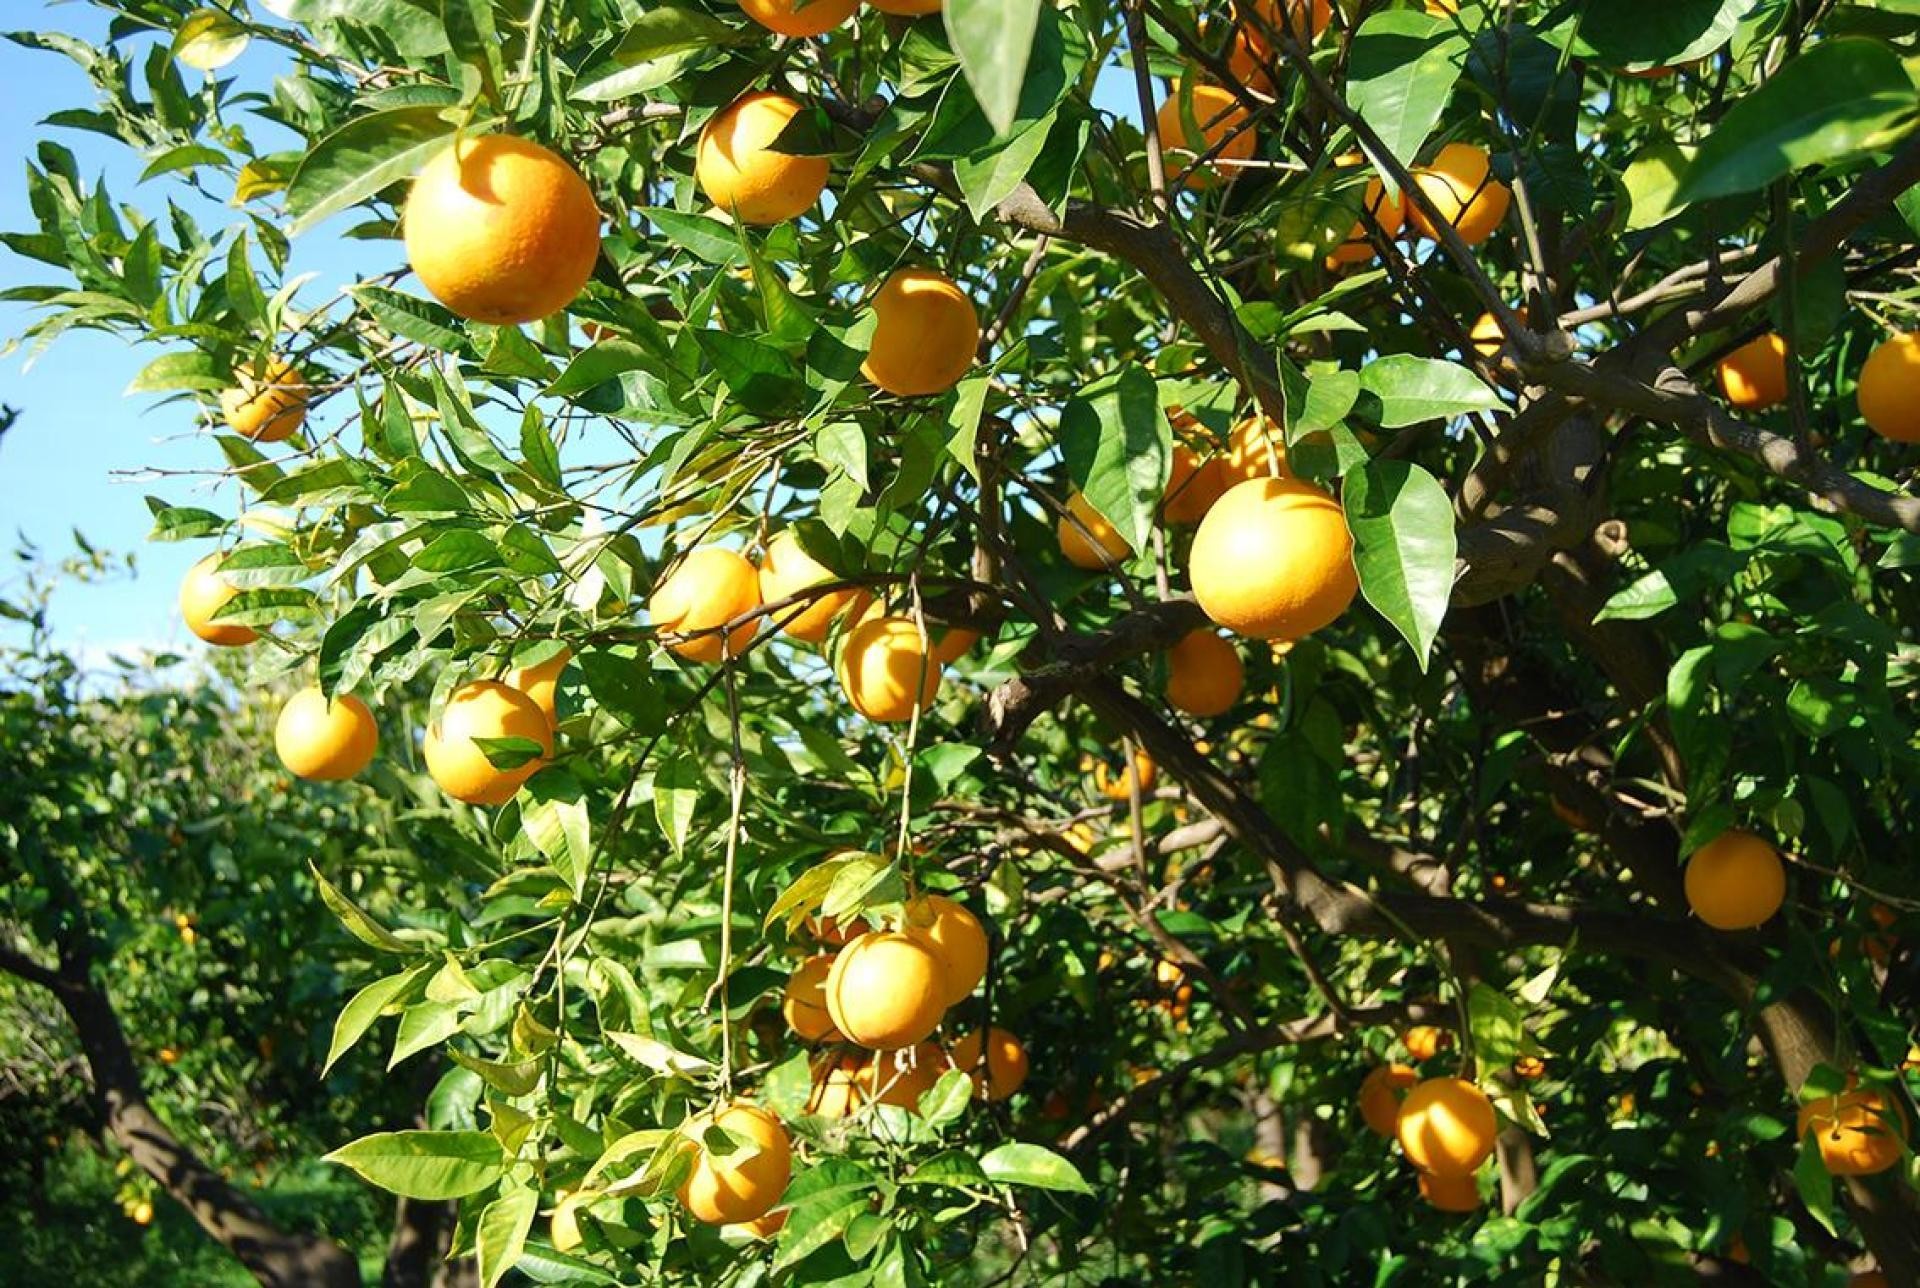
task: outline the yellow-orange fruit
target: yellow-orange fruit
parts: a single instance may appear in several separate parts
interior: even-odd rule
[[[1402,1102],[1407,1091],[1418,1083],[1418,1074],[1412,1067],[1395,1062],[1373,1068],[1363,1080],[1358,1095],[1358,1106],[1365,1125],[1376,1134],[1390,1138],[1395,1136]]]
[[[716,1159],[702,1146],[692,1171],[680,1189],[681,1203],[695,1219],[713,1225],[744,1223],[763,1217],[778,1203],[791,1178],[791,1144],[785,1128],[773,1114],[753,1104],[734,1104],[711,1120],[712,1125],[754,1141],[759,1151],[736,1162],[733,1155]],[[691,1133],[698,1141],[708,1122],[702,1118]]]
[[[1254,32],[1244,26],[1237,29],[1233,40],[1226,51],[1227,66],[1233,78],[1246,88],[1262,93],[1271,95],[1277,92],[1270,67],[1274,60],[1264,41]]]
[[[771,225],[797,216],[814,206],[829,180],[830,164],[826,157],[791,155],[774,151],[772,145],[802,108],[798,102],[777,93],[762,91],[746,94],[710,119],[703,129],[696,150],[695,178],[708,200],[747,224]]]
[[[944,665],[957,660],[971,650],[982,639],[979,630],[963,627],[948,627],[944,629],[936,629],[932,649],[933,658]]]
[[[712,663],[728,655],[738,656],[756,634],[760,619],[752,617],[722,634],[718,628],[751,612],[761,604],[759,574],[739,552],[707,545],[685,553],[656,587],[648,601],[649,616],[658,632],[693,636],[668,645],[672,652],[693,662]]]
[[[851,1053],[837,1054],[828,1053],[815,1061],[812,1070],[812,1082],[806,1109],[808,1114],[831,1120],[840,1120],[853,1114],[865,1100],[864,1087],[867,1060]]]
[[[1169,650],[1166,698],[1175,709],[1196,717],[1212,717],[1225,713],[1238,701],[1244,685],[1244,666],[1237,651],[1232,644],[1208,629],[1197,629],[1184,637]]]
[[[1221,459],[1210,455],[1203,458],[1184,442],[1176,440],[1173,447],[1169,476],[1161,498],[1160,515],[1163,522],[1177,527],[1198,524],[1229,484]]]
[[[773,537],[765,550],[758,571],[759,599],[766,604],[775,603],[815,586],[837,580],[833,573],[804,551],[794,531],[785,530]],[[796,613],[792,607],[773,615],[787,635],[815,645],[825,640],[840,614],[870,602],[872,597],[857,588],[824,593],[807,602],[806,607]]]
[[[284,360],[275,357],[256,373],[251,367],[236,371],[237,385],[220,393],[220,405],[224,421],[233,432],[252,441],[267,443],[282,441],[297,432],[304,422],[311,389],[302,374]]]
[[[1131,546],[1106,517],[1091,504],[1080,491],[1075,490],[1068,498],[1065,514],[1056,521],[1056,534],[1061,553],[1075,566],[1091,571],[1110,569],[1122,564],[1132,553]]]
[[[906,397],[939,394],[953,387],[973,364],[980,340],[980,328],[974,304],[956,284],[940,272],[919,268],[903,268],[892,273],[874,299],[875,326],[868,355],[861,369],[865,378],[884,391]]]
[[[1432,162],[1413,171],[1416,185],[1468,246],[1479,245],[1497,229],[1507,212],[1512,194],[1506,185],[1492,176],[1489,154],[1474,145],[1456,142],[1445,145]],[[1436,233],[1418,204],[1409,201],[1406,213],[1416,233],[1437,240]]]
[[[1331,623],[1344,612],[1358,590],[1351,540],[1339,502],[1320,488],[1301,480],[1264,478],[1246,481],[1230,489],[1209,513],[1196,534],[1189,558],[1189,582],[1202,608],[1213,621],[1240,634],[1268,640],[1297,640]]]
[[[1788,378],[1786,342],[1781,335],[1769,333],[1740,346],[1722,359],[1717,368],[1719,381],[1726,398],[1737,409],[1749,411],[1763,410],[1786,401]]]
[[[932,654],[915,621],[906,618],[883,616],[863,621],[848,634],[842,646],[837,670],[844,690],[855,709],[868,718],[883,723],[902,723],[930,705],[940,685],[942,665]]]
[[[423,742],[424,759],[429,773],[446,794],[469,804],[496,806],[510,800],[552,753],[552,726],[537,704],[523,693],[497,681],[477,681],[460,686],[449,697],[437,720],[429,724]],[[513,769],[496,769],[474,739],[520,738],[540,744],[542,754]]]
[[[830,947],[842,946],[858,935],[867,932],[870,928],[867,922],[858,919],[845,926],[832,916],[809,920],[806,924],[807,931],[821,944]]]
[[[946,991],[939,958],[921,936],[897,932],[874,932],[857,937],[837,952],[826,985],[826,999],[831,1020],[849,1040],[872,1049],[893,1050],[921,1043],[933,1033],[946,1009]]]
[[[1526,1081],[1537,1080],[1545,1074],[1546,1068],[1545,1062],[1539,1056],[1523,1055],[1515,1058],[1512,1064],[1512,1071],[1516,1077]]]
[[[907,1049],[883,1055],[877,1062],[863,1061],[856,1081],[862,1094],[880,1104],[892,1105],[910,1111],[917,1111],[920,1097],[935,1085],[944,1071],[952,1065],[936,1043],[924,1042]]]
[[[1429,1025],[1418,1025],[1408,1028],[1401,1036],[1402,1044],[1415,1061],[1426,1061],[1434,1058],[1441,1052],[1451,1047],[1453,1042],[1452,1035],[1443,1029]]]
[[[1399,234],[1406,219],[1406,204],[1403,196],[1389,197],[1380,179],[1369,178],[1363,193],[1363,203],[1384,238],[1390,240]],[[1377,252],[1365,219],[1356,221],[1343,243],[1331,251],[1327,258],[1329,268],[1341,265],[1362,262],[1373,257]]]
[[[572,658],[571,648],[564,647],[545,660],[534,664],[510,667],[503,677],[504,683],[528,696],[546,717],[550,724],[557,724],[556,692],[558,680]]]
[[[190,631],[204,642],[218,646],[229,647],[249,644],[258,638],[258,633],[249,626],[211,621],[240,590],[219,574],[218,567],[222,557],[216,554],[205,557],[190,568],[182,582],[179,594],[180,612]]]
[[[1480,1207],[1481,1199],[1477,1182],[1473,1174],[1443,1177],[1421,1172],[1418,1176],[1420,1193],[1435,1210],[1452,1213],[1472,1213]]]
[[[769,1240],[775,1237],[785,1226],[790,1210],[782,1208],[768,1213],[752,1221],[737,1223],[735,1227],[749,1237],[759,1240]]]
[[[1151,792],[1157,778],[1157,766],[1143,747],[1135,747],[1130,765],[1124,773],[1112,774],[1104,762],[1096,762],[1094,766],[1094,784],[1096,791],[1110,800],[1125,801],[1132,799],[1133,790],[1129,780],[1137,780],[1139,793],[1144,796]]]
[[[1687,901],[1697,916],[1710,927],[1725,931],[1752,929],[1769,920],[1783,904],[1787,887],[1784,867],[1777,851],[1761,837],[1741,829],[1730,829],[1693,852],[1684,869],[1684,888]]]
[[[981,1070],[983,1041],[981,1032],[976,1030],[967,1034],[954,1044],[953,1066],[972,1075],[978,1093],[995,1102],[1006,1100],[1018,1091],[1028,1075],[1029,1061],[1023,1045],[1013,1033],[993,1025],[985,1033],[985,1071]]]
[[[1185,89],[1178,89],[1157,110],[1157,127],[1170,178],[1184,169],[1186,186],[1206,189],[1219,177],[1235,178],[1255,153],[1257,141],[1246,111],[1230,91],[1218,86],[1202,84],[1192,86],[1190,113],[1202,137],[1197,141],[1188,135],[1184,109]],[[1194,164],[1202,154],[1209,154],[1206,163]]]
[[[1489,311],[1479,316],[1470,329],[1469,335],[1472,346],[1478,353],[1490,359],[1497,357],[1506,345],[1505,335],[1497,319]],[[1515,310],[1515,316],[1523,326],[1529,323],[1529,312],[1523,307]]]
[[[985,929],[972,912],[957,901],[942,895],[925,895],[909,903],[904,911],[908,930],[923,939],[938,958],[944,989],[944,1004],[950,1006],[968,997],[984,977],[988,961],[989,945]]]
[[[1251,0],[1246,4],[1235,4],[1235,10],[1243,25],[1263,47],[1268,43],[1266,32],[1285,33],[1304,43],[1311,43],[1331,24],[1332,0]]]
[[[1420,1169],[1442,1178],[1470,1175],[1492,1154],[1498,1123],[1490,1101],[1475,1084],[1450,1076],[1424,1080],[1409,1091],[1401,1107],[1396,1128],[1398,1138],[1409,1160]]]
[[[747,16],[776,34],[792,38],[807,38],[821,35],[845,22],[857,8],[859,0],[739,0],[741,8]]]
[[[803,1041],[814,1042],[833,1039],[839,1036],[826,1005],[825,983],[833,965],[833,955],[819,954],[808,959],[791,973],[783,991],[782,1014],[791,1031]]]
[[[866,0],[871,7],[886,13],[909,17],[926,15],[941,12],[944,0]]]
[[[1874,1089],[1857,1089],[1810,1101],[1802,1106],[1797,1117],[1797,1137],[1803,1139],[1812,1131],[1825,1170],[1835,1176],[1865,1176],[1891,1169],[1902,1157],[1906,1130],[1905,1116],[1897,1101]]]
[[[1273,477],[1292,478],[1283,431],[1263,414],[1256,413],[1237,422],[1231,432],[1227,450],[1222,462],[1223,476],[1229,485],[1251,479]]]
[[[1920,442],[1920,333],[1906,333],[1891,337],[1877,346],[1862,367],[1857,388],[1857,399],[1862,416],[1873,430],[1889,440],[1905,443]]]
[[[297,692],[283,707],[275,725],[276,752],[287,769],[300,778],[316,781],[339,781],[354,777],[370,763],[378,747],[377,727],[371,712],[358,697],[338,693],[330,703],[317,686]]]
[[[497,134],[459,139],[428,162],[415,179],[403,212],[402,227],[410,265],[428,292],[458,315],[486,323],[512,325],[536,321],[566,307],[578,296],[591,275],[600,247],[600,215],[588,184],[564,158],[530,140]]]

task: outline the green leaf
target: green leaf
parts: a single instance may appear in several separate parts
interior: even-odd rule
[[[978,1162],[961,1150],[949,1149],[935,1155],[919,1165],[903,1179],[902,1183],[909,1185],[935,1185],[952,1188],[971,1189],[985,1189],[990,1183],[990,1177]],[[957,1074],[972,1092],[970,1080],[958,1070],[949,1070],[943,1078]]]
[[[381,325],[398,337],[412,340],[442,352],[465,353],[471,348],[454,314],[435,302],[385,287],[363,283],[350,288],[350,293]]]
[[[391,952],[404,953],[415,951],[413,946],[400,939],[329,882],[310,861],[309,868],[325,904],[341,921],[347,930],[358,939],[372,947]]]
[[[982,112],[998,134],[1007,135],[1016,117],[1042,6],[1040,0],[947,0],[943,12],[948,38]]]
[[[674,755],[662,764],[653,781],[653,803],[662,832],[676,853],[683,851],[704,786],[704,777],[696,760],[687,755]]]
[[[969,210],[977,221],[985,222],[997,206],[1023,182],[1045,147],[1056,119],[1055,113],[1019,131],[1011,139],[956,160],[953,166],[954,178],[959,185]]]
[[[344,1165],[372,1184],[404,1197],[429,1200],[458,1198],[479,1192],[497,1183],[505,1173],[508,1161],[498,1141],[490,1133],[478,1131],[401,1131],[368,1135],[326,1155],[324,1160]]]
[[[1685,207],[1675,201],[1681,180],[1697,152],[1697,148],[1678,144],[1669,138],[1650,143],[1628,165],[1622,176],[1629,204],[1628,231],[1639,231],[1657,226],[1680,212]]]
[[[502,1278],[519,1263],[539,1206],[539,1191],[525,1186],[518,1186],[509,1189],[484,1208],[475,1227],[475,1247],[480,1278],[484,1288],[495,1288]]]
[[[926,1127],[936,1130],[956,1120],[964,1113],[974,1096],[974,1088],[970,1075],[959,1069],[950,1068],[944,1072],[932,1087],[923,1092],[919,1099],[918,1107]]]
[[[743,258],[744,253],[734,230],[727,225],[706,215],[686,213],[663,207],[645,207],[638,212],[657,227],[673,243],[705,262],[717,266],[728,266]]]
[[[476,1074],[488,1085],[510,1096],[518,1097],[532,1093],[539,1084],[544,1070],[544,1061],[537,1059],[508,1063],[488,1060],[465,1053],[449,1045],[443,1053],[456,1064]]]
[[[1365,365],[1360,374],[1362,392],[1372,394],[1379,402],[1378,422],[1382,428],[1393,429],[1429,420],[1450,418],[1478,410],[1490,410],[1500,405],[1496,392],[1471,371],[1455,362],[1393,353]]]
[[[1704,138],[1673,199],[1681,204],[1758,190],[1780,177],[1810,166],[1832,167],[1893,143],[1920,121],[1920,101],[1897,53],[1879,42],[1856,37],[1821,41],[1784,66],[1756,90],[1738,99]]]
[[[210,355],[194,351],[162,354],[146,365],[126,388],[125,395],[186,390],[217,392],[231,384],[231,378]]]
[[[296,236],[332,215],[368,199],[397,182],[414,174],[452,139],[456,127],[442,115],[443,107],[417,104],[376,112],[354,119],[327,136],[304,156],[287,187],[287,210],[294,219],[288,234]]]
[[[232,62],[242,54],[250,42],[250,36],[244,24],[225,12],[211,8],[202,8],[189,15],[176,31],[170,50],[173,57],[196,70],[212,72]]]
[[[1474,1055],[1484,1073],[1503,1068],[1525,1053],[1526,1037],[1523,1012],[1513,1000],[1484,982],[1475,981],[1469,990],[1467,1002],[1469,1028],[1473,1041]]]
[[[988,1178],[997,1183],[1087,1194],[1093,1193],[1072,1162],[1044,1146],[1021,1143],[1008,1143],[996,1148],[979,1158],[979,1166]]]
[[[1455,574],[1456,540],[1452,505],[1443,487],[1423,469],[1403,460],[1374,461],[1347,475],[1342,498],[1354,543],[1354,559],[1363,596],[1396,627],[1413,648],[1424,672],[1448,604]]]
[[[1393,9],[1376,13],[1361,24],[1352,41],[1347,92],[1348,103],[1374,128],[1389,153],[1404,166],[1411,166],[1443,112],[1461,72],[1468,44],[1455,23],[1414,10]],[[1382,172],[1382,182],[1392,189],[1391,180]]]
[[[1579,33],[1580,41],[1610,65],[1640,69],[1689,63],[1723,46],[1732,38],[1743,18],[1757,6],[1758,0],[1612,0],[1608,3],[1585,5]]]
[[[360,1040],[383,1012],[400,998],[431,968],[427,965],[421,965],[377,980],[360,989],[342,1009],[336,1020],[328,1052],[322,1070],[323,1077],[340,1058]]]
[[[1809,1132],[1800,1139],[1793,1175],[1796,1188],[1806,1209],[1831,1234],[1837,1234],[1837,1224],[1835,1219],[1833,1178],[1827,1169],[1813,1133]]]
[[[1135,551],[1146,549],[1171,465],[1171,432],[1162,411],[1153,378],[1139,364],[1131,363],[1087,386],[1069,399],[1061,415],[1060,436],[1068,474],[1094,508],[1106,517]]]
[[[1664,571],[1653,570],[1610,597],[1593,619],[1596,623],[1608,620],[1643,620],[1657,615],[1678,603],[1678,598]]]

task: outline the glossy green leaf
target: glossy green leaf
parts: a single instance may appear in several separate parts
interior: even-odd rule
[[[1421,467],[1399,460],[1375,461],[1347,475],[1342,497],[1354,543],[1354,560],[1364,598],[1389,620],[1413,648],[1424,671],[1451,595],[1455,573],[1456,543],[1452,502],[1440,484]]]

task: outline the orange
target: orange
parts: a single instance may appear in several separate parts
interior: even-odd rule
[[[1835,1176],[1865,1176],[1891,1169],[1900,1159],[1905,1149],[1905,1116],[1898,1103],[1878,1090],[1859,1089],[1810,1101],[1799,1108],[1796,1135],[1803,1140],[1810,1131],[1815,1133],[1815,1142],[1826,1170]]]
[[[877,1069],[872,1061],[863,1061],[856,1082],[862,1093],[880,1104],[892,1105],[912,1112],[917,1111],[920,1097],[937,1083],[943,1072],[952,1065],[936,1043],[924,1042],[910,1048],[881,1056]]]
[[[1449,1177],[1442,1177],[1420,1172],[1418,1177],[1420,1193],[1435,1210],[1452,1213],[1472,1213],[1480,1207],[1481,1199],[1477,1182],[1473,1174]]]
[[[1085,570],[1096,571],[1116,567],[1132,555],[1131,545],[1118,532],[1114,525],[1076,489],[1068,498],[1065,514],[1056,521],[1056,535],[1060,550],[1070,563]]]
[[[735,1227],[749,1237],[758,1240],[769,1240],[775,1237],[785,1226],[790,1210],[782,1208],[768,1213],[752,1221],[737,1223]]]
[[[317,686],[297,692],[283,707],[276,722],[275,739],[277,754],[289,771],[301,778],[316,781],[339,781],[357,776],[371,761],[377,749],[378,733],[372,713],[359,698],[344,694],[336,695],[330,703]]]
[[[1097,762],[1094,767],[1094,786],[1099,793],[1111,800],[1126,801],[1131,799],[1132,791],[1129,780],[1137,780],[1139,793],[1144,797],[1151,791],[1157,778],[1157,766],[1144,749],[1136,747],[1133,753],[1132,762],[1127,771],[1113,776],[1104,762]]]
[[[1414,171],[1415,182],[1443,218],[1454,227],[1460,237],[1469,247],[1483,242],[1497,229],[1507,213],[1511,195],[1506,185],[1491,176],[1490,157],[1480,147],[1459,142],[1447,144],[1431,163]],[[1434,230],[1417,204],[1408,202],[1407,216],[1418,234],[1437,240]]]
[[[1363,195],[1364,208],[1370,213],[1383,238],[1390,240],[1399,234],[1405,222],[1406,204],[1402,196],[1389,198],[1381,181],[1377,177],[1368,179]],[[1341,265],[1362,262],[1373,257],[1377,250],[1369,235],[1367,222],[1358,219],[1342,244],[1328,254],[1327,263],[1329,269]]]
[[[863,621],[849,633],[842,647],[837,670],[844,690],[855,709],[867,718],[884,723],[904,722],[931,704],[940,684],[942,668],[914,621],[902,617],[882,616]]]
[[[1223,714],[1238,701],[1244,685],[1244,667],[1233,645],[1208,629],[1197,629],[1185,636],[1169,650],[1166,698],[1175,709],[1197,717],[1211,717]]]
[[[1222,469],[1228,485],[1250,479],[1272,477],[1291,477],[1283,430],[1262,414],[1257,413],[1240,420],[1232,429]]]
[[[1546,1068],[1544,1060],[1535,1056],[1523,1055],[1515,1058],[1511,1065],[1514,1076],[1527,1081],[1536,1080],[1544,1075]]]
[[[855,920],[851,926],[841,925],[833,916],[810,920],[806,923],[808,932],[823,945],[831,947],[842,946],[858,934],[865,933],[870,928],[864,920]]]
[[[845,22],[857,8],[859,0],[740,0],[740,7],[748,17],[776,34],[792,38],[807,38],[821,35]]]
[[[690,1125],[689,1134],[699,1141],[709,1123],[747,1138],[756,1144],[759,1151],[737,1162],[734,1155],[716,1158],[702,1146],[691,1173],[680,1189],[680,1200],[693,1218],[712,1225],[743,1223],[760,1219],[778,1203],[791,1177],[791,1145],[785,1128],[773,1114],[752,1104],[735,1104],[710,1120],[703,1117]]]
[[[1850,1277],[1847,1282],[1847,1288],[1890,1288],[1890,1281],[1881,1271],[1873,1270],[1858,1273]]]
[[[1470,329],[1470,338],[1473,349],[1489,359],[1497,357],[1506,346],[1505,334],[1493,314],[1487,312],[1480,315]],[[1516,319],[1524,326],[1529,322],[1529,313],[1524,307],[1515,310]]]
[[[1231,180],[1244,168],[1242,164],[1253,157],[1257,143],[1254,130],[1248,125],[1248,114],[1231,92],[1216,85],[1193,85],[1190,105],[1184,104],[1186,89],[1178,88],[1158,109],[1156,121],[1170,179],[1184,170],[1186,186],[1203,190],[1223,175]],[[1201,132],[1201,141],[1196,143],[1187,133],[1185,106]],[[1193,164],[1202,153],[1210,154],[1205,164]]]
[[[835,1039],[839,1036],[826,1005],[824,985],[833,963],[833,955],[819,954],[808,959],[791,973],[783,991],[782,1014],[791,1031],[803,1041],[812,1042]]]
[[[249,367],[236,371],[237,385],[220,393],[220,403],[223,419],[233,432],[251,441],[269,443],[281,441],[296,433],[304,422],[311,390],[303,376],[286,361],[273,357],[263,368]]]
[[[1211,455],[1203,458],[1185,443],[1175,439],[1168,480],[1162,495],[1159,515],[1164,523],[1177,526],[1198,524],[1228,485],[1222,461]]]
[[[1785,871],[1777,850],[1762,838],[1744,830],[1730,829],[1693,852],[1684,869],[1684,891],[1690,907],[1708,926],[1725,931],[1752,929],[1769,920],[1781,908],[1786,892]]]
[[[190,631],[203,641],[217,646],[228,647],[250,644],[258,638],[258,633],[249,626],[211,621],[240,591],[217,572],[222,556],[214,554],[205,557],[190,568],[182,583],[179,594],[179,605],[182,616]]]
[[[934,395],[952,388],[973,364],[980,341],[980,328],[974,304],[951,279],[931,269],[905,268],[892,273],[874,299],[875,328],[862,375],[883,391],[906,397]]]
[[[1006,1100],[1018,1091],[1028,1075],[1029,1061],[1023,1045],[1013,1033],[994,1025],[986,1031],[986,1071],[981,1074],[982,1036],[978,1030],[968,1033],[955,1044],[953,1051],[954,1066],[973,1075],[977,1093],[994,1102]]]
[[[1887,439],[1904,443],[1920,442],[1920,333],[1907,333],[1891,337],[1876,347],[1862,367],[1857,388],[1857,397],[1861,414],[1871,428]]]
[[[920,16],[941,12],[944,0],[866,0],[870,6],[885,13],[903,16]]]
[[[571,650],[564,646],[544,661],[528,665],[510,667],[502,679],[504,683],[528,696],[546,717],[550,725],[557,725],[556,691],[558,680],[573,656]]]
[[[944,1003],[950,1007],[969,996],[984,977],[988,961],[989,945],[986,931],[976,916],[962,904],[943,895],[925,895],[909,903],[904,911],[908,931],[918,936],[931,948],[938,960],[944,985]]]
[[[931,652],[934,659],[944,665],[957,660],[971,650],[982,639],[979,631],[963,627],[950,627],[936,632]]]
[[[831,168],[827,157],[790,155],[773,150],[772,145],[802,108],[797,101],[776,93],[761,91],[744,95],[708,121],[699,138],[696,154],[695,177],[707,200],[747,224],[772,225],[796,217],[815,205],[826,185]]]
[[[1270,95],[1277,93],[1270,67],[1275,61],[1261,38],[1247,27],[1239,27],[1226,53],[1228,69],[1236,81],[1248,89]]]
[[[567,307],[585,287],[599,254],[601,217],[587,183],[563,157],[529,140],[499,134],[459,139],[428,162],[413,182],[401,221],[409,262],[427,291],[459,316],[487,323],[510,326],[535,321]]]
[[[1442,18],[1448,18],[1458,14],[1459,10],[1459,0],[1425,0],[1423,7],[1425,12],[1430,16]]]
[[[522,692],[496,681],[478,681],[459,686],[448,698],[438,718],[428,725],[422,747],[428,772],[446,794],[469,804],[496,806],[510,800],[552,753],[552,728],[539,706]],[[540,744],[542,754],[511,770],[494,767],[474,739],[522,738]]]
[[[1740,346],[1722,359],[1718,366],[1718,378],[1725,396],[1734,407],[1747,411],[1763,410],[1780,404],[1786,400],[1788,389],[1787,350],[1784,338],[1777,334],[1769,333]]]
[[[667,645],[676,654],[694,662],[713,663],[728,655],[738,656],[758,631],[759,618],[750,618],[722,634],[717,628],[753,612],[761,603],[759,575],[752,565],[738,552],[718,546],[697,547],[680,558],[655,588],[647,605],[655,630],[689,637]]]
[[[1238,483],[1212,509],[1197,531],[1189,557],[1189,578],[1197,601],[1213,621],[1237,633],[1267,640],[1297,640],[1331,623],[1343,613],[1359,589],[1350,536],[1339,503],[1327,492],[1301,480],[1264,478]]]
[[[1413,1165],[1442,1179],[1470,1176],[1492,1154],[1498,1124],[1490,1101],[1475,1084],[1451,1076],[1424,1080],[1409,1091],[1402,1105],[1396,1128],[1403,1150]]]
[[[933,1033],[946,1010],[946,981],[942,978],[941,961],[932,947],[920,936],[897,932],[873,932],[857,937],[837,952],[825,988],[828,1010],[835,1025],[849,1040],[872,1049],[893,1050],[921,1043]]]
[[[1434,1058],[1441,1052],[1450,1048],[1453,1043],[1452,1035],[1444,1030],[1431,1025],[1417,1025],[1409,1028],[1401,1036],[1402,1044],[1414,1061],[1426,1061]]]
[[[145,1226],[151,1223],[155,1214],[154,1208],[151,1202],[143,1200],[134,1204],[129,1213],[130,1218],[136,1225]]]
[[[852,1053],[825,1055],[815,1062],[812,1069],[812,1083],[806,1110],[808,1114],[831,1120],[845,1119],[857,1110],[864,1098],[862,1089],[867,1061]]]
[[[758,572],[759,600],[767,604],[776,603],[818,585],[838,580],[835,574],[805,552],[796,535],[790,528],[774,536],[763,553]],[[825,640],[836,620],[849,608],[857,614],[872,597],[859,589],[845,589],[816,596],[797,612],[793,606],[772,615],[787,635],[804,642],[818,644]]]
[[[1418,1074],[1412,1067],[1395,1062],[1372,1069],[1362,1081],[1358,1096],[1358,1104],[1362,1118],[1367,1127],[1378,1135],[1390,1138],[1395,1135],[1402,1102],[1406,1092],[1418,1082]]]

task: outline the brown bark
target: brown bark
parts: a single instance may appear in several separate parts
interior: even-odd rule
[[[393,1233],[390,1240],[382,1278],[383,1288],[433,1288],[452,1235],[457,1209],[456,1204],[412,1199],[402,1196],[396,1202]]]

